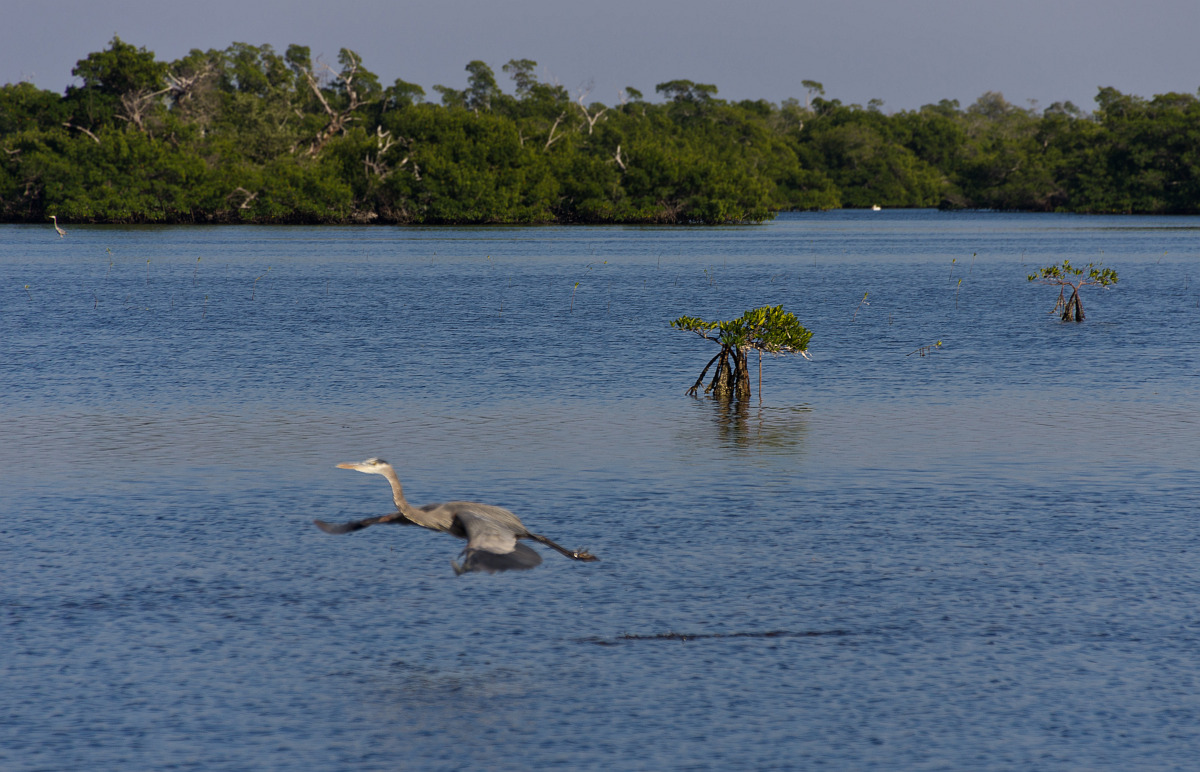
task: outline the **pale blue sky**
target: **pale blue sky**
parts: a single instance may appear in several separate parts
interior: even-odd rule
[[[30,80],[40,87],[61,92],[72,81],[70,70],[78,59],[106,47],[114,34],[169,61],[192,49],[224,48],[234,41],[271,45],[281,52],[291,43],[303,44],[332,64],[340,47],[355,49],[386,86],[399,77],[422,85],[433,100],[432,85],[465,86],[465,64],[479,58],[492,66],[506,91],[511,86],[499,68],[513,57],[537,60],[541,79],[560,83],[574,96],[591,89],[587,101],[616,102],[618,90],[631,85],[653,100],[656,83],[679,78],[715,84],[724,99],[804,99],[803,79],[822,81],[828,97],[861,104],[879,98],[887,111],[910,109],[945,98],[969,104],[986,91],[999,91],[1017,105],[1070,100],[1089,111],[1101,85],[1146,97],[1170,91],[1195,93],[1200,84],[1200,3],[1195,0],[840,0],[613,0],[583,3],[564,0],[338,0],[204,0],[182,3],[171,0],[3,0],[0,16],[0,83]]]

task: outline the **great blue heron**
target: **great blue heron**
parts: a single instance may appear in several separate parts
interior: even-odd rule
[[[54,228],[57,233],[61,237],[65,237],[66,231],[57,224],[56,216],[51,214],[50,219],[52,219]]]
[[[530,539],[541,543],[572,559],[583,561],[594,561],[599,559],[585,550],[571,551],[543,536],[529,532],[514,513],[500,507],[474,502],[455,501],[414,507],[404,499],[402,486],[392,466],[380,458],[371,458],[361,462],[337,464],[337,468],[356,470],[365,473],[382,475],[390,483],[397,513],[337,524],[314,520],[315,524],[326,533],[344,534],[377,524],[409,524],[448,533],[468,541],[462,553],[464,563],[451,562],[456,574],[474,571],[528,570],[542,563],[542,557],[528,546],[518,543],[518,539]]]

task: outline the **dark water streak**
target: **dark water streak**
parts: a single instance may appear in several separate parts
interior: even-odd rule
[[[9,227],[0,249],[0,685],[0,767],[7,769],[786,768],[1186,769],[1200,753],[1200,579],[1196,508],[1200,486],[1198,220],[881,212],[792,216],[757,229],[73,228],[62,241],[43,228]],[[384,512],[387,486],[332,466],[375,454],[396,463],[411,500],[477,499],[513,508],[532,529],[599,554],[603,562],[580,566],[554,555],[528,574],[454,578],[448,562],[460,544],[437,534],[383,528],[332,538],[309,524]],[[684,397],[712,345],[666,327],[679,314],[727,318],[764,303],[785,305],[814,330],[813,361],[765,360],[763,397],[732,409]],[[1116,267],[1122,279],[1115,290],[1084,295],[1088,322],[1063,326],[1048,315],[1056,293],[1024,282],[1026,272],[1064,257]],[[924,357],[905,355],[940,339],[944,346]]]

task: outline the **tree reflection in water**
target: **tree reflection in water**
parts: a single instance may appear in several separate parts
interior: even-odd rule
[[[808,429],[807,416],[812,410],[806,406],[772,407],[751,404],[750,400],[720,399],[702,400],[711,403],[713,423],[717,428],[722,446],[769,451],[773,453],[794,453],[803,449],[805,435]]]

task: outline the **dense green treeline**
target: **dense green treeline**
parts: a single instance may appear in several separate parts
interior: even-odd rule
[[[0,221],[44,221],[50,214],[75,222],[440,223],[718,223],[760,221],[780,210],[871,206],[1017,209],[1043,211],[1177,213],[1200,211],[1200,100],[1189,94],[1163,94],[1148,100],[1103,87],[1089,116],[1067,102],[1040,111],[1017,107],[990,91],[964,110],[952,101],[887,115],[875,101],[865,108],[826,98],[820,83],[801,81],[806,100],[730,102],[717,98],[717,87],[680,80],[657,84],[658,103],[629,87],[617,105],[604,105],[538,80],[532,60],[511,60],[500,72],[512,85],[503,90],[489,65],[471,61],[464,89],[435,86],[441,104],[427,103],[424,88],[400,79],[385,87],[353,51],[341,50],[336,66],[313,62],[308,48],[292,44],[282,55],[269,47],[235,43],[224,50],[194,51],[176,62],[159,62],[152,53],[114,38],[109,48],[80,60],[73,72],[81,82],[61,95],[21,83],[0,87]]]

